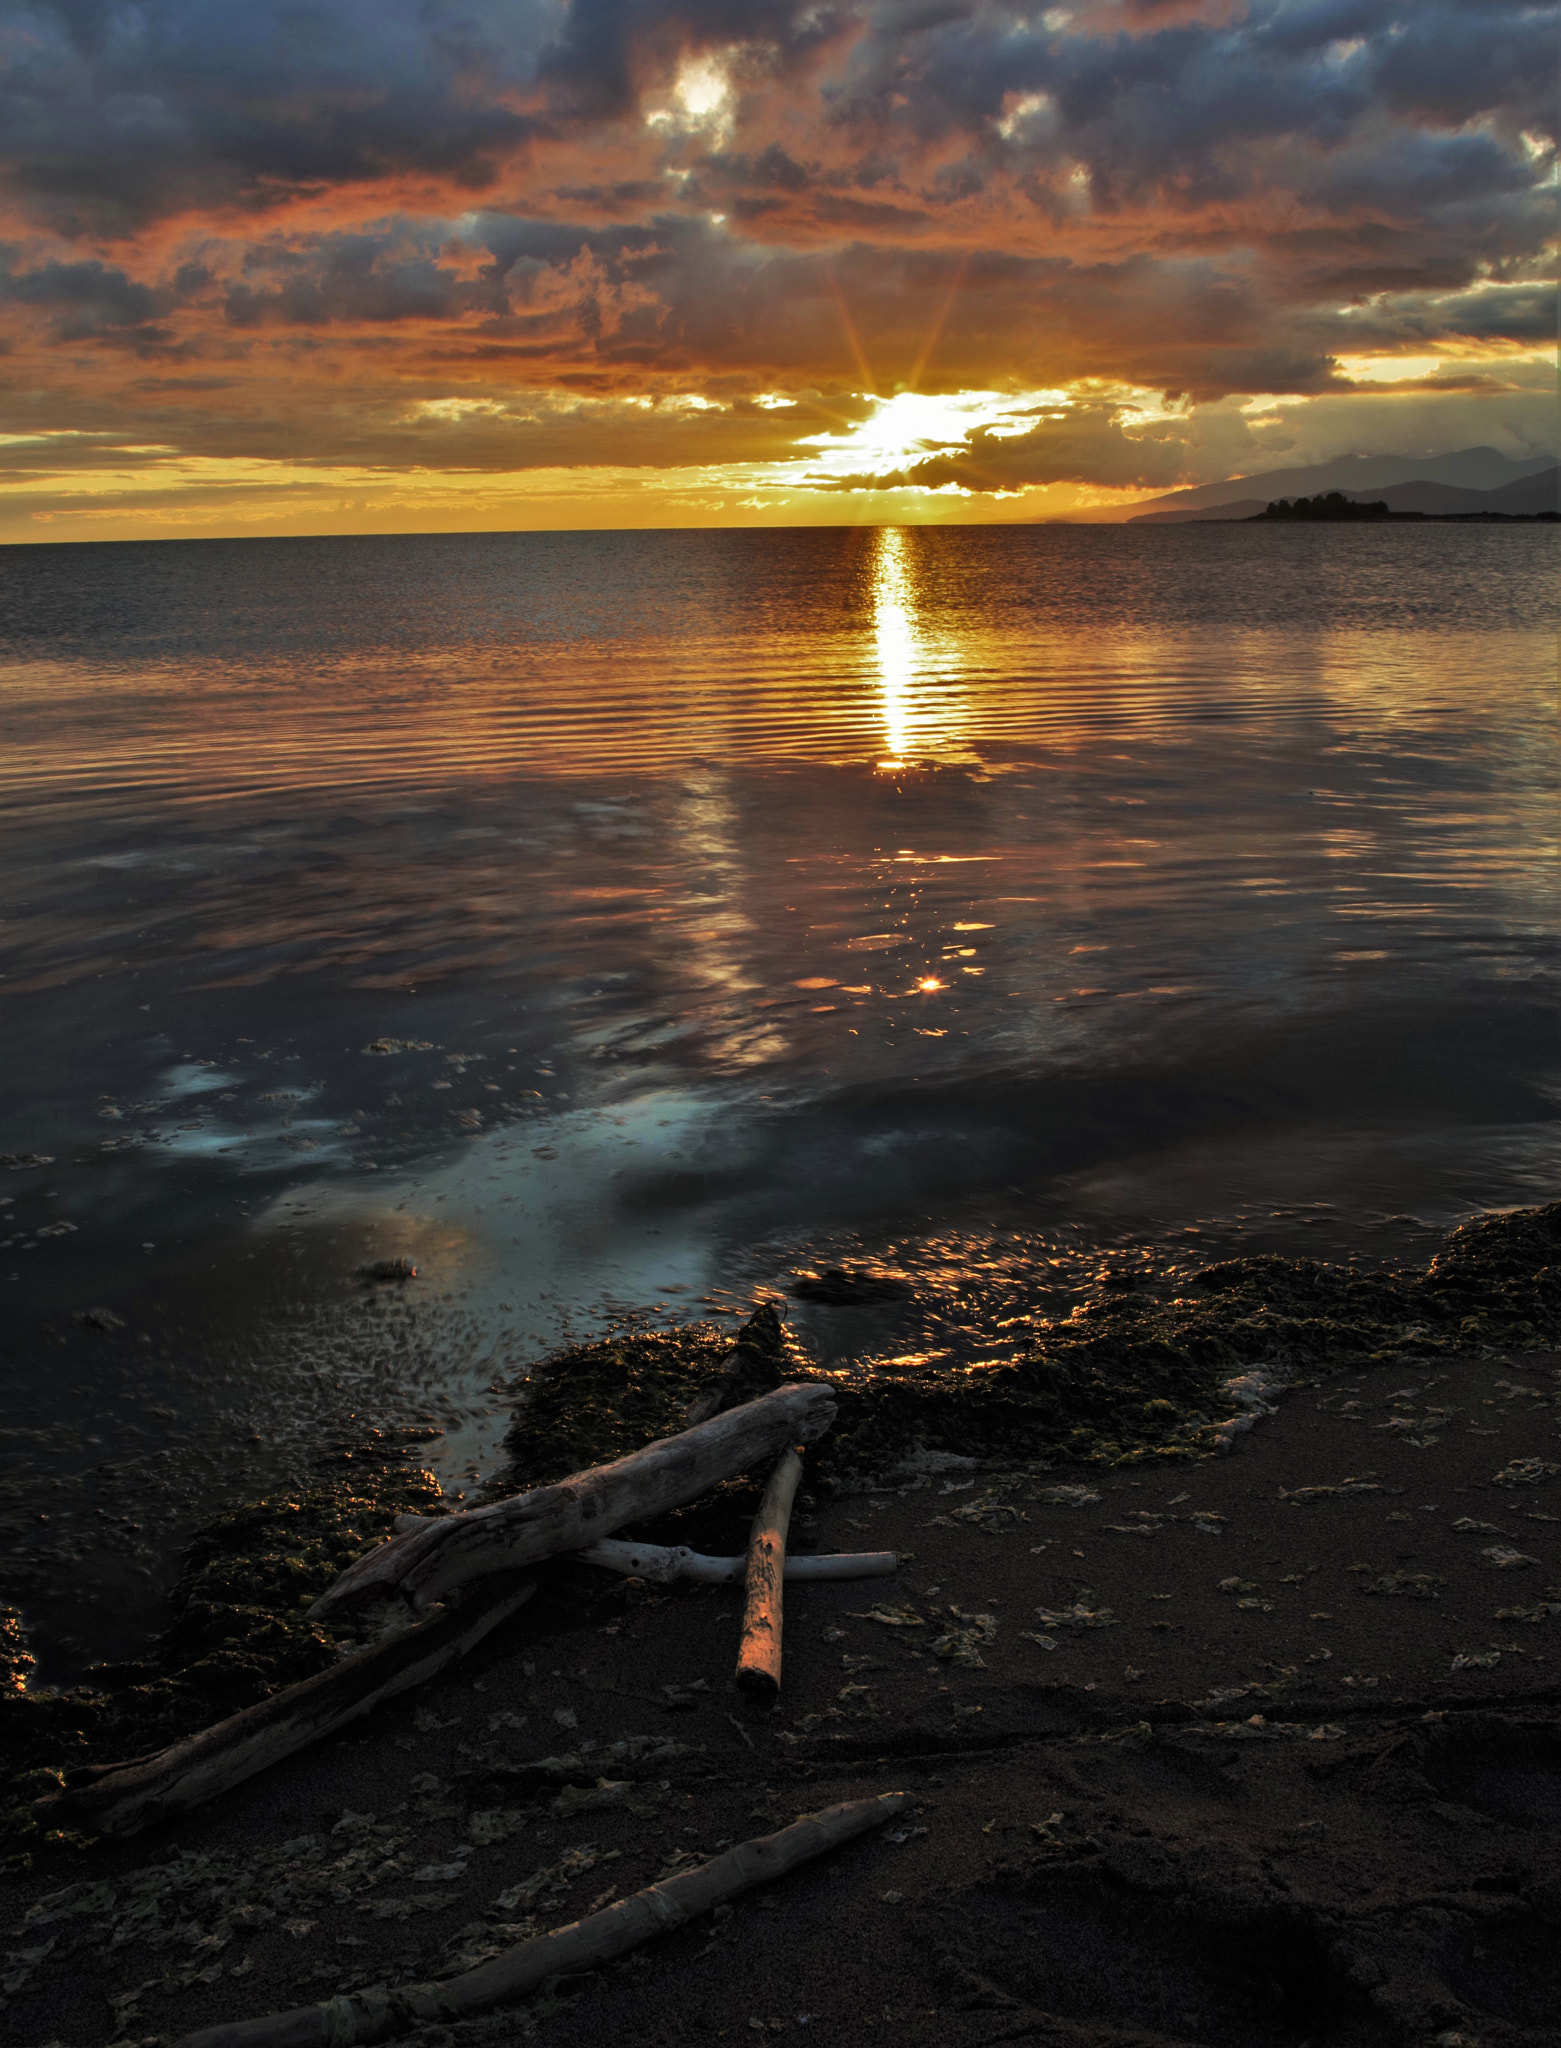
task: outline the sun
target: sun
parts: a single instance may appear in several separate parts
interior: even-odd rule
[[[848,428],[801,437],[804,444],[820,450],[816,465],[831,474],[850,475],[864,470],[882,472],[911,465],[939,452],[961,453],[977,430],[997,439],[1028,432],[1034,425],[1037,409],[1056,405],[1064,394],[1026,391],[1021,397],[982,390],[943,394],[902,391],[885,398],[871,398],[869,414]]]

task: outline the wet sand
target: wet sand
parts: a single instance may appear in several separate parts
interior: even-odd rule
[[[901,1550],[898,1580],[790,1589],[781,1705],[754,1711],[732,1689],[739,1592],[610,1586],[578,1566],[555,1570],[537,1601],[455,1674],[179,1824],[2,1878],[7,2036],[30,2047],[173,2041],[194,2027],[450,1970],[819,1805],[901,1787],[916,1797],[908,1820],[532,2005],[414,2038],[644,2047],[780,2035],[816,2043],[1055,2044],[1504,2048],[1561,2042],[1561,1734],[1561,1353],[1547,1349],[1384,1364],[1296,1389],[1228,1455],[1136,1468],[973,1469],[805,1504],[794,1531],[800,1545]]]

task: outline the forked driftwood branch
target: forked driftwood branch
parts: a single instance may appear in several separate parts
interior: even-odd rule
[[[532,1597],[534,1582],[507,1575],[477,1589],[461,1604],[366,1650],[350,1654],[334,1666],[159,1752],[120,1764],[95,1767],[65,1789],[35,1802],[33,1813],[44,1826],[71,1825],[121,1837],[205,1802],[366,1714],[383,1701],[424,1683],[474,1647]]]
[[[802,1459],[796,1448],[789,1448],[777,1462],[752,1525],[746,1568],[746,1600],[735,1682],[750,1698],[773,1700],[781,1688],[783,1589],[786,1560],[786,1540],[792,1507],[802,1475]]]
[[[246,2021],[222,2023],[185,2036],[176,2048],[358,2048],[428,2024],[450,2023],[521,1999],[553,1977],[596,1968],[627,1953],[654,1936],[673,1929],[894,1817],[908,1804],[910,1794],[895,1792],[832,1807],[801,1819],[770,1836],[751,1839],[698,1868],[664,1880],[577,1922],[523,1943],[470,1971],[449,1980],[339,1995],[322,2004]]]
[[[355,1599],[398,1594],[416,1607],[426,1607],[462,1585],[497,1571],[520,1569],[566,1552],[577,1551],[623,1526],[695,1500],[713,1486],[772,1457],[787,1444],[812,1441],[827,1431],[836,1411],[828,1386],[800,1383],[782,1387],[611,1463],[498,1503],[425,1523],[395,1535],[347,1568],[309,1612],[318,1618]]]
[[[608,1538],[575,1554],[572,1560],[663,1585],[680,1582],[727,1584],[745,1580],[749,1556],[707,1556],[685,1546],[669,1547]],[[888,1551],[785,1556],[783,1577],[788,1581],[843,1581],[895,1575],[899,1565],[898,1553]]]

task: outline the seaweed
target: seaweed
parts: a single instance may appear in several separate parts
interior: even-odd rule
[[[935,1361],[821,1371],[766,1302],[733,1339],[709,1325],[613,1336],[553,1354],[528,1379],[505,1442],[511,1468],[487,1490],[505,1494],[604,1462],[792,1379],[827,1378],[838,1400],[836,1425],[808,1457],[812,1484],[845,1489],[916,1471],[927,1454],[1097,1466],[1196,1457],[1228,1446],[1238,1379],[1260,1367],[1264,1386],[1397,1358],[1541,1344],[1561,1335],[1561,1204],[1476,1218],[1452,1233],[1424,1272],[1372,1271],[1263,1256],[1224,1261],[1193,1276],[1193,1292],[1164,1302],[1110,1287],[1056,1319],[1040,1315],[1011,1331],[1004,1355],[963,1367]],[[191,1541],[166,1628],[139,1663],[95,1667],[89,1684],[61,1690],[31,1684],[32,1659],[15,1610],[0,1610],[0,1801],[0,1849],[29,1859],[67,1853],[78,1839],[36,1827],[29,1802],[81,1766],[150,1751],[325,1667],[342,1652],[343,1639],[307,1619],[306,1608],[350,1561],[384,1537],[399,1512],[443,1512],[438,1482],[415,1461],[422,1430],[370,1434],[319,1459],[310,1483],[220,1515]],[[739,1547],[759,1484],[744,1478],[634,1534],[711,1549]]]
[[[418,1464],[415,1452],[431,1431],[368,1432],[358,1443],[334,1448],[317,1460],[309,1483],[220,1514],[197,1534],[185,1552],[183,1573],[169,1597],[170,1622],[139,1661],[95,1666],[88,1683],[63,1689],[28,1685],[33,1659],[14,1609],[0,1617],[4,1683],[0,1700],[0,1853],[27,1858],[71,1848],[77,1838],[37,1827],[30,1802],[84,1767],[148,1753],[333,1664],[345,1646],[340,1636],[306,1619],[307,1607],[350,1561],[388,1534],[396,1514],[442,1512],[439,1482]]]
[[[820,1376],[767,1302],[733,1338],[709,1325],[690,1325],[671,1332],[618,1335],[558,1352],[532,1377],[505,1439],[510,1469],[486,1490],[497,1498],[619,1457],[787,1382]],[[696,1502],[634,1528],[639,1539],[727,1552],[745,1549],[748,1525],[761,1493],[760,1479],[744,1477],[726,1482]]]
[[[1369,1270],[1261,1255],[1220,1262],[1193,1276],[1191,1293],[1162,1303],[1110,1287],[1059,1318],[1037,1317],[1014,1332],[1005,1356],[972,1365],[897,1360],[892,1376],[873,1363],[827,1373],[840,1405],[834,1428],[809,1457],[815,1482],[847,1486],[894,1474],[927,1453],[1102,1465],[1195,1457],[1226,1447],[1236,1399],[1228,1384],[1259,1366],[1270,1383],[1388,1360],[1409,1349],[1418,1357],[1492,1346],[1532,1346],[1561,1332],[1561,1204],[1479,1217],[1452,1232],[1425,1271]],[[728,1347],[708,1325],[576,1346],[547,1360],[530,1387],[506,1443],[514,1465],[505,1490],[597,1463],[685,1425],[702,1394],[728,1406],[788,1379],[818,1376],[766,1303]],[[727,1525],[753,1492],[738,1486],[723,1507]]]

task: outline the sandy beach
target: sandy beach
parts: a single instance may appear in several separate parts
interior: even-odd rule
[[[1531,2048],[1560,2040],[1561,1750],[1555,1714],[1561,1663],[1561,1353],[1536,1349],[1382,1365],[1297,1388],[1228,1455],[1142,1467],[965,1468],[873,1490],[803,1498],[793,1536],[802,1547],[898,1549],[898,1579],[788,1590],[783,1697],[773,1711],[750,1708],[732,1687],[739,1588],[649,1590],[568,1565],[553,1570],[533,1604],[451,1675],[179,1823],[5,1877],[7,2035],[30,2048],[172,2043],[190,2030],[371,1985],[439,1976],[821,1805],[898,1788],[915,1796],[909,1817],[599,1974],[522,2007],[416,2038],[659,2045],[780,2035],[823,2043],[1285,2044]]]

